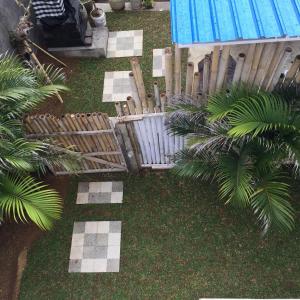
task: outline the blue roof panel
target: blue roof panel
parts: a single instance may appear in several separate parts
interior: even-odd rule
[[[197,43],[222,43],[238,41],[257,40],[261,39],[296,38],[300,37],[300,0],[171,0],[172,38],[175,43],[182,45],[189,45]]]

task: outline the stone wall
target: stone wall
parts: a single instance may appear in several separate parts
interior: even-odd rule
[[[22,10],[17,6],[14,0],[0,0],[0,53],[3,53],[9,50],[12,50],[10,43],[10,32],[14,30],[15,29],[17,24],[18,24],[19,18],[22,14]]]

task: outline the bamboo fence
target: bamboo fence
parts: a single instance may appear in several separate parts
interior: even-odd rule
[[[80,169],[75,171],[78,173],[109,172],[123,171],[127,171],[126,163],[114,130],[108,117],[106,114],[99,113],[72,114],[66,114],[59,118],[49,114],[45,114],[28,116],[24,117],[24,125],[28,138],[33,139],[51,140],[51,144],[63,151],[65,149],[74,151],[81,154]],[[54,174],[61,175],[70,173],[62,167],[54,167],[52,170]]]

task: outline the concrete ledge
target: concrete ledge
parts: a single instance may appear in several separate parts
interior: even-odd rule
[[[94,57],[92,58],[106,57],[107,51],[107,47],[109,32],[107,27],[100,27],[96,28],[93,28],[93,38],[92,45],[90,46],[68,47],[52,48],[48,48],[48,51],[54,54],[66,57]]]

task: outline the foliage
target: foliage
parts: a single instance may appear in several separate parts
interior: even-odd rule
[[[294,229],[294,210],[291,205],[289,195],[289,186],[287,182],[290,166],[295,177],[299,174],[300,144],[300,115],[296,105],[298,97],[294,92],[292,100],[280,91],[272,93],[254,90],[244,87],[234,87],[229,91],[221,91],[210,97],[206,106],[201,107],[194,105],[190,99],[174,99],[174,104],[171,110],[169,126],[171,131],[175,134],[186,136],[187,140],[187,148],[176,155],[174,170],[178,175],[203,179],[212,179],[218,183],[220,196],[227,204],[252,209],[262,227],[264,234],[272,226],[288,231]]]
[[[54,220],[59,218],[61,211],[61,200],[58,194],[54,191],[46,188],[46,186],[40,183],[36,183],[34,179],[28,175],[29,172],[40,171],[44,173],[47,171],[47,166],[65,165],[71,167],[72,163],[70,159],[73,153],[61,153],[55,150],[55,146],[45,141],[35,141],[26,139],[22,127],[22,116],[47,98],[53,95],[58,91],[67,89],[59,84],[45,85],[43,76],[39,71],[26,68],[22,64],[16,57],[9,55],[5,55],[0,58],[0,108],[1,112],[0,119],[0,218],[2,221],[6,218],[12,218],[16,221],[28,221],[29,219],[38,225],[41,229],[50,229]],[[47,71],[54,83],[60,82],[64,77],[61,71],[50,66]]]
[[[150,9],[153,8],[153,0],[144,0],[143,3],[143,4],[146,9]]]

